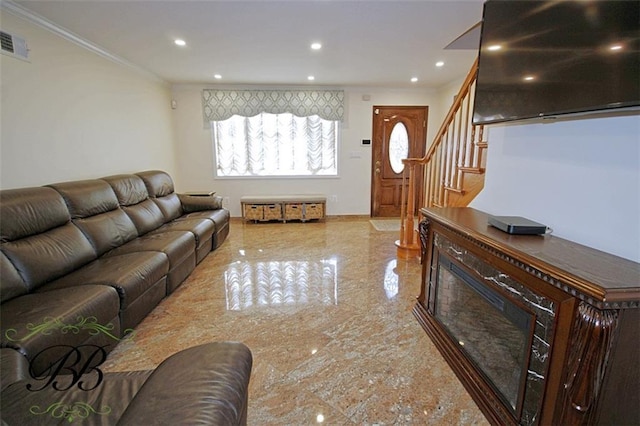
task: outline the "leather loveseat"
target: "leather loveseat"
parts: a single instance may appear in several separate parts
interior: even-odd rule
[[[2,348],[11,348],[22,355],[36,374],[44,374],[71,348],[77,348],[86,360],[97,346],[108,352],[164,298],[176,290],[204,257],[223,242],[229,232],[229,212],[221,206],[221,197],[177,195],[169,174],[161,171],[146,171],[141,173],[111,176],[98,179],[59,183],[38,187],[0,190],[0,336]]]

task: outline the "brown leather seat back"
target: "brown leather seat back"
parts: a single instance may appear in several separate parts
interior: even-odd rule
[[[138,176],[131,174],[123,174],[101,178],[111,186],[116,196],[121,207],[131,219],[135,225],[139,235],[143,235],[151,231],[156,229],[165,223],[165,219],[163,214],[159,208],[149,197],[144,181]]]
[[[3,303],[15,297],[28,293],[28,287],[16,269],[7,257],[0,250],[0,302]]]
[[[60,183],[49,185],[61,194],[67,205],[73,222],[87,237],[91,242],[99,256],[130,241],[138,236],[138,232],[131,218],[121,209],[116,196],[111,186],[103,180],[86,180]]]
[[[27,286],[28,291],[32,291],[43,284],[60,277],[80,267],[97,258],[97,254],[89,241],[77,227],[70,222],[70,215],[62,196],[51,188],[43,187],[0,190],[0,232],[1,250]],[[4,276],[2,280],[4,287]]]
[[[179,217],[183,214],[182,205],[177,195],[174,191],[174,185],[172,179],[166,172],[155,170],[151,170],[138,173],[137,174],[144,182],[150,198],[155,202],[162,212],[166,222],[173,220]]]

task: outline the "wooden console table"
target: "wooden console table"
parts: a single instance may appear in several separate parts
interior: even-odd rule
[[[419,227],[423,261],[422,288],[413,313],[485,415],[492,424],[557,425],[602,424],[619,425],[640,424],[640,264],[550,235],[541,236],[510,235],[488,225],[488,214],[469,208],[433,208],[420,210],[424,218]]]

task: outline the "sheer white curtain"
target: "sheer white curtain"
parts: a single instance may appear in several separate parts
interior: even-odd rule
[[[225,120],[211,122],[216,166],[216,175],[223,177],[258,176],[337,176],[337,154],[339,122],[322,119],[317,115],[298,117],[289,113],[272,114],[264,112],[252,117],[244,117],[237,115]]]

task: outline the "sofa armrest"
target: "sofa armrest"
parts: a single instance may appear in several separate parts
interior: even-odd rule
[[[217,210],[222,208],[222,197],[214,195],[202,194],[203,195],[183,194],[177,194],[182,205],[182,208],[185,213],[189,213],[206,210]]]
[[[142,387],[126,409],[118,424],[128,425],[135,424],[148,424],[149,419],[162,419],[162,424],[181,425],[205,424],[220,425],[245,425],[247,420],[248,388],[252,364],[252,356],[250,351],[244,344],[235,342],[216,342],[193,347],[174,354],[159,365]]]
[[[3,390],[12,384],[19,381],[30,377],[29,374],[29,363],[25,356],[16,350],[9,348],[2,348],[0,351],[0,367],[1,377],[0,381],[1,389]]]

